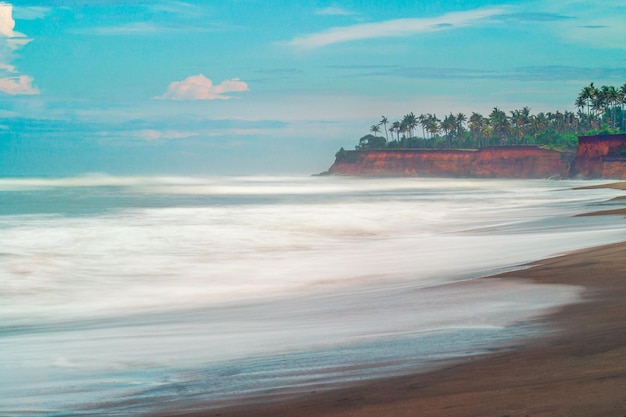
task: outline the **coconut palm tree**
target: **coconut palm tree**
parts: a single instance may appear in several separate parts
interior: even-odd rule
[[[621,101],[622,101],[621,97],[620,90],[614,87],[615,86],[611,86],[607,88],[606,95],[608,104],[610,107],[610,112],[611,124],[613,128],[616,128],[617,118],[617,110],[619,104],[620,109],[622,104]]]
[[[626,82],[624,85],[620,87],[620,91],[622,99],[621,98],[622,112],[622,130],[626,131],[626,117],[625,113],[626,107]]]
[[[436,115],[428,114],[427,118],[428,120],[427,126],[426,130],[431,134],[431,138],[434,139],[439,131],[440,131],[440,121],[437,117]]]
[[[505,112],[495,107],[489,117],[491,126],[500,143],[503,144],[506,140],[510,131],[511,126]]]
[[[447,117],[446,115],[440,125],[441,129],[444,131],[444,135],[448,141],[448,148],[452,148],[452,133],[456,127],[456,118],[451,112]]]
[[[401,134],[402,132],[402,146],[406,146],[407,142],[409,130],[406,120],[403,119],[400,123],[400,128],[399,130]]]
[[[458,138],[462,138],[463,137],[464,125],[467,121],[467,117],[466,115],[462,113],[458,113],[456,116],[457,131],[456,134]]]
[[[593,81],[590,85],[583,88],[579,96],[585,103],[587,107],[587,114],[590,115],[590,111],[592,102],[597,93],[597,89],[595,87]]]
[[[577,98],[575,102],[575,105],[579,111],[580,112],[583,110],[586,105],[586,101],[581,92]]]
[[[418,122],[417,118],[413,112],[411,112],[403,117],[402,123],[404,123],[407,131],[409,133],[409,137],[413,137],[413,130],[417,127],[418,123]]]
[[[531,123],[533,127],[533,135],[536,141],[539,134],[546,131],[548,124],[548,120],[545,113],[541,112],[531,118]]]
[[[377,132],[378,133],[380,132],[380,128],[379,125],[373,125],[370,127],[370,131],[375,135],[373,136],[377,136]]]
[[[484,119],[482,115],[476,112],[473,112],[469,119],[469,127],[472,138],[476,144],[476,147],[479,148],[481,147],[481,139],[483,120]]]
[[[393,129],[396,133],[397,137],[397,141],[400,142],[400,131],[401,125],[400,121],[397,120],[392,123],[392,127]]]
[[[382,116],[381,120],[379,123],[380,126],[382,124],[384,127],[386,140],[388,141],[387,125],[388,121],[387,117],[383,116]]]
[[[422,113],[417,118],[418,123],[422,128],[422,138],[426,139],[426,132],[425,134],[427,124],[427,120],[428,120],[427,116]]]

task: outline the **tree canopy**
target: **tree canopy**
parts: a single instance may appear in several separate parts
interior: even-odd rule
[[[595,87],[593,82],[582,88],[574,103],[577,109],[576,113],[570,111],[540,112],[532,115],[530,107],[511,110],[507,112],[495,106],[489,115],[485,116],[474,111],[469,117],[462,113],[455,114],[451,113],[440,119],[436,114],[424,113],[417,116],[412,112],[391,121],[384,115],[377,124],[371,125],[370,133],[360,139],[355,149],[409,148],[478,148],[486,146],[507,145],[537,145],[557,149],[574,149],[577,145],[577,137],[584,134],[617,133],[626,131],[626,83],[620,87],[608,86]],[[385,136],[377,136],[383,126]]]

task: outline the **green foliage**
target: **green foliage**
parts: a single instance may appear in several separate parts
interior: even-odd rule
[[[357,152],[353,151],[346,151],[342,146],[339,151],[335,154],[335,161],[338,162],[353,163],[357,162],[360,158],[360,156]]]
[[[367,149],[379,149],[386,148],[387,143],[385,137],[376,136],[369,134],[362,137],[359,141],[358,149],[366,150]]]
[[[463,148],[467,149],[498,145],[532,145],[561,150],[575,149],[578,143],[577,135],[612,134],[626,131],[626,84],[617,88],[609,86],[596,87],[592,83],[582,89],[575,102],[578,112],[562,111],[532,114],[529,107],[513,110],[508,113],[495,107],[487,117],[475,112],[469,117],[461,113],[455,114],[451,113],[442,119],[433,114],[428,113],[417,116],[412,112],[391,123],[384,115],[379,123],[370,127],[370,131],[375,134],[381,131],[380,126],[383,126],[386,138],[369,134],[361,138],[356,148],[362,150],[387,148],[400,149],[423,148]],[[421,136],[417,135],[421,129]]]

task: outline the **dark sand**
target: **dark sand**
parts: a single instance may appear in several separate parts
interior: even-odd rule
[[[619,215],[626,216],[626,208],[619,208],[617,209],[597,211],[581,214],[575,217],[597,216],[606,215]],[[616,183],[607,184],[585,187],[581,187],[575,189],[579,190],[585,190],[602,188],[620,190],[626,190],[626,182],[618,182]],[[611,202],[620,202],[626,200],[626,196],[618,196],[608,201]]]
[[[588,186],[578,187],[574,189],[576,190],[583,190],[600,189],[602,188],[607,189],[626,190],[626,181],[620,181],[622,182],[617,182],[613,183]]]
[[[511,416],[626,417],[626,242],[585,250],[542,261],[528,269],[506,273],[486,279],[525,278],[536,282],[580,285],[586,288],[583,300],[537,320],[555,331],[538,338],[521,342],[515,350],[467,359],[459,364],[435,371],[407,376],[387,378],[368,382],[359,385],[322,392],[312,392],[272,402],[255,401],[218,410],[207,404],[206,411],[194,412],[179,410],[164,415],[182,415],[191,417],[218,416],[226,417],[243,416],[275,417],[286,416],[351,416],[355,417],[404,416]]]

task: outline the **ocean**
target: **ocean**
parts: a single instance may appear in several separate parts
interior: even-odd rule
[[[579,213],[601,210],[617,192],[608,189],[572,190],[577,186],[594,183],[577,181],[436,179],[411,178],[379,179],[332,177],[119,177],[94,175],[68,178],[0,178],[0,416],[49,416],[140,415],[160,410],[206,406],[329,388],[368,379],[431,369],[466,357],[514,347],[521,339],[552,330],[532,320],[557,307],[580,300],[582,287],[536,284],[522,280],[524,264],[573,250],[624,240],[626,224],[613,216],[573,217]],[[508,270],[520,270],[520,280],[482,280],[477,278]]]

